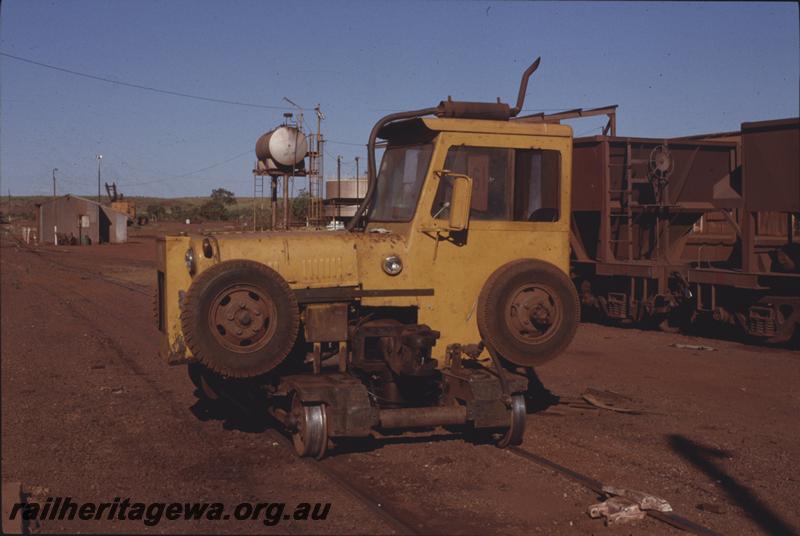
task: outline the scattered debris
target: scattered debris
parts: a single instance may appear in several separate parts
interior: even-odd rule
[[[602,491],[610,496],[616,496],[625,498],[634,502],[643,510],[653,510],[661,512],[672,512],[673,510],[668,501],[659,497],[639,491],[613,487],[614,486],[603,486]]]
[[[665,500],[655,496],[634,490],[630,490],[608,486],[603,486],[602,490],[609,498],[602,502],[590,506],[588,512],[591,517],[596,519],[603,517],[606,525],[620,524],[643,519],[649,510],[661,512],[672,512],[672,506]]]
[[[556,413],[563,415],[563,413],[554,412],[553,409],[558,406],[565,406],[570,409],[589,410],[597,410],[598,408],[587,403],[586,401],[579,397],[559,396],[557,405],[552,406],[542,413],[543,415],[547,412]]]
[[[643,519],[647,514],[643,511],[633,502],[620,497],[613,497],[602,502],[590,506],[588,512],[590,516],[595,519],[604,517],[606,526],[618,524],[626,523]]]
[[[640,412],[623,406],[618,405],[620,401],[626,400],[631,401],[631,399],[622,395],[608,391],[602,391],[591,388],[587,388],[585,392],[580,397],[594,407],[611,411],[630,414],[640,414]]]
[[[703,345],[699,345],[678,343],[674,343],[669,345],[669,346],[680,349],[696,350],[703,351],[716,351],[718,350],[714,347]]]
[[[23,490],[29,497],[35,501],[43,500],[47,498],[50,494],[50,488],[44,486],[36,485],[32,485],[30,486],[26,486],[24,490]]]

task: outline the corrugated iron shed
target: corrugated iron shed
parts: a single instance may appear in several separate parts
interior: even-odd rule
[[[37,214],[40,243],[54,244],[56,234],[60,243],[68,243],[73,242],[85,244],[114,243],[124,243],[127,239],[127,214],[82,197],[69,194],[45,202],[39,205]]]

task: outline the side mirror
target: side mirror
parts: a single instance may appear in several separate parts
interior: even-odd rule
[[[452,179],[452,190],[449,209],[448,229],[452,231],[461,231],[467,229],[468,225],[471,206],[472,186],[472,179],[467,175],[451,173],[447,173]]]

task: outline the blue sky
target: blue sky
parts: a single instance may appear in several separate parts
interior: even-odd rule
[[[44,194],[52,192],[51,169],[58,168],[59,193],[96,193],[96,153],[103,153],[103,179],[115,180],[124,194],[167,196],[207,195],[221,185],[242,196],[251,195],[255,139],[281,122],[285,96],[306,108],[309,121],[318,102],[327,116],[322,129],[327,138],[326,175],[335,175],[335,155],[343,155],[343,174],[353,173],[355,156],[367,156],[363,146],[373,122],[388,112],[430,106],[449,95],[462,100],[515,100],[520,73],[537,55],[543,60],[530,85],[525,108],[533,112],[618,104],[619,135],[662,137],[738,129],[740,122],[798,116],[800,52],[796,3],[689,3],[299,2],[164,0],[70,1],[4,0],[0,9],[0,51],[84,73],[172,91],[277,107],[260,109],[171,96],[90,80],[0,56],[0,186],[3,195]],[[597,134],[603,120],[596,118],[573,123],[576,135]]]

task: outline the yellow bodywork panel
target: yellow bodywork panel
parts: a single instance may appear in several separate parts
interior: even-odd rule
[[[359,287],[366,291],[417,290],[401,296],[362,297],[363,306],[413,306],[418,308],[418,322],[442,333],[432,352],[442,365],[446,347],[451,343],[472,344],[480,341],[475,315],[479,293],[488,277],[503,264],[522,258],[545,260],[569,275],[569,234],[572,139],[571,129],[567,126],[496,121],[425,118],[426,128],[437,131],[431,161],[413,218],[407,223],[369,222],[365,232],[323,231],[224,233],[209,237],[214,253],[210,259],[203,255],[203,235],[167,236],[159,245],[159,270],[164,273],[162,323],[166,338],[165,349],[172,359],[190,357],[183,341],[180,324],[180,300],[192,281],[184,259],[190,247],[196,260],[195,275],[216,263],[236,259],[247,259],[262,263],[279,272],[293,289],[343,287]],[[440,179],[436,172],[444,169],[448,148],[461,145],[513,149],[540,149],[558,151],[560,155],[559,220],[551,222],[469,220],[467,229],[458,236],[447,230],[448,221],[434,217],[432,211]],[[391,254],[400,257],[403,267],[401,273],[392,277],[382,270],[383,260]]]

